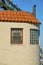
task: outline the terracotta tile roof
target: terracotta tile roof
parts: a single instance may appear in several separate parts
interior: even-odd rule
[[[39,19],[37,19],[29,12],[22,11],[18,11],[6,10],[0,10],[0,21],[7,21],[20,22],[26,22],[39,24],[41,23],[37,20]]]

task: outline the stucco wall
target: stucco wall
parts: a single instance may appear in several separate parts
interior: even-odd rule
[[[38,27],[32,24],[26,23],[18,23],[14,22],[16,23],[12,22],[0,22],[0,65],[39,65],[39,45],[31,45],[30,42],[30,29],[38,29]],[[11,34],[11,30],[10,29],[12,28],[23,28],[23,44],[11,44],[10,41]]]

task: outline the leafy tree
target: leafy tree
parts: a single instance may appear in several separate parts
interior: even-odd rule
[[[18,5],[13,4],[13,2],[9,0],[0,0],[0,8],[1,8],[5,10],[18,10],[16,11],[22,10],[16,6]],[[6,4],[7,1],[8,4]]]

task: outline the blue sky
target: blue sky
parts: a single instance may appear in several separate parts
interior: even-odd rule
[[[43,47],[43,0],[10,0],[14,2],[12,3],[14,3],[20,8],[25,11],[27,11],[32,12],[32,8],[34,4],[37,6],[36,9],[36,16],[39,20],[41,22],[40,29],[40,46]]]

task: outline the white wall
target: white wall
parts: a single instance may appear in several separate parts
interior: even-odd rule
[[[30,42],[30,28],[33,29],[38,29],[38,27],[33,25],[34,24],[24,23],[18,23],[14,22],[16,23],[12,22],[0,22],[0,65],[39,65],[39,45],[31,45]],[[12,28],[23,28],[23,44],[11,44],[10,42],[10,37],[11,33],[10,29]]]

